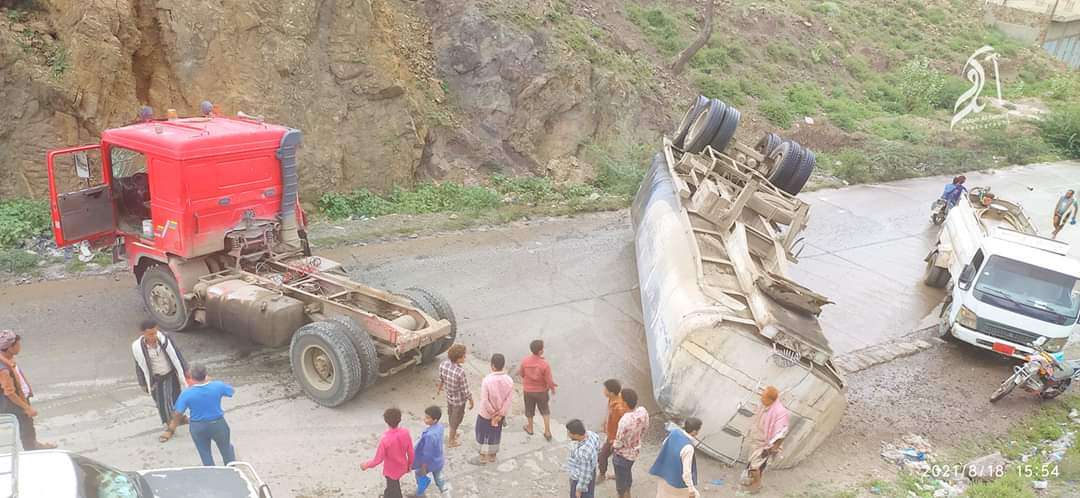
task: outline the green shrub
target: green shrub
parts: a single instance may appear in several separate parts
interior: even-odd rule
[[[400,213],[417,214],[456,211],[474,211],[499,206],[502,197],[496,192],[488,188],[479,186],[466,186],[451,182],[421,184],[413,190],[395,189],[389,197],[389,201],[397,206],[395,211]]]
[[[394,212],[394,207],[389,201],[366,189],[359,189],[350,193],[345,194],[332,192],[323,194],[320,198],[318,204],[319,210],[328,216],[335,219],[347,218],[354,215],[363,216],[380,216]]]
[[[881,138],[912,143],[920,143],[925,142],[927,138],[927,134],[924,127],[914,123],[900,116],[890,118],[877,120],[866,126],[866,131]]]
[[[1026,164],[1056,159],[1054,147],[1045,142],[1041,136],[1012,131],[1004,128],[983,130],[979,135],[979,140],[982,147],[996,156],[1003,157],[1011,164]]]
[[[773,62],[800,62],[800,57],[796,49],[789,42],[770,42],[766,47],[767,54]]]
[[[740,78],[738,82],[740,90],[745,94],[757,98],[765,98],[773,94],[772,89],[764,82],[760,79],[752,79]]]
[[[937,96],[934,98],[933,107],[952,111],[958,98],[971,87],[971,84],[965,80],[954,76],[946,76],[944,83],[939,90]]]
[[[945,74],[930,67],[929,59],[922,57],[918,57],[903,67],[898,75],[900,88],[900,93],[905,110],[909,112],[922,112],[927,111],[939,102],[946,82]]]
[[[1073,103],[1066,106],[1062,106],[1054,109],[1038,124],[1041,136],[1044,141],[1057,147],[1061,153],[1070,158],[1080,158],[1080,104]]]
[[[948,147],[916,144],[885,140],[878,140],[859,149],[845,149],[838,152],[821,154],[817,163],[837,177],[850,183],[882,182],[915,177],[944,174],[951,174],[979,169],[986,166],[986,157],[973,151]]]
[[[679,52],[685,46],[678,28],[677,20],[667,13],[666,9],[656,8],[646,9],[633,5],[628,8],[628,18],[642,30],[648,40],[662,53],[666,55],[673,55]]]
[[[795,117],[790,108],[790,104],[786,100],[775,98],[771,98],[764,101],[760,104],[759,111],[772,123],[777,126],[785,129],[790,127]]]
[[[844,96],[845,97],[837,97],[826,100],[823,105],[826,115],[832,123],[838,127],[847,131],[852,131],[856,129],[860,123],[879,114],[880,111],[866,104]]]
[[[608,194],[629,199],[635,194],[648,168],[651,155],[649,146],[641,143],[620,142],[603,146],[594,143],[586,144],[585,153],[586,158],[598,168],[598,174],[593,186]]]
[[[901,94],[899,89],[893,83],[886,81],[881,81],[867,85],[864,89],[864,93],[868,99],[880,106],[884,111],[896,114],[901,114],[906,113],[906,107],[904,102],[904,98]]]
[[[5,272],[15,274],[26,273],[36,268],[39,260],[38,256],[21,249],[0,249],[0,272]]]
[[[786,99],[790,106],[790,110],[796,117],[813,115],[817,112],[824,98],[823,94],[820,88],[811,83],[800,83],[791,86],[786,89],[785,94]]]
[[[859,80],[863,81],[871,79],[874,75],[873,71],[868,62],[860,56],[854,55],[843,58],[843,65],[850,75]]]
[[[694,76],[694,82],[700,93],[706,97],[719,99],[729,104],[737,105],[741,105],[746,101],[743,97],[744,93],[738,81],[728,80],[721,80],[715,77],[704,74],[699,74]]]
[[[813,7],[813,10],[819,13],[832,16],[840,14],[841,10],[839,5],[835,2],[829,1],[825,1]]]
[[[49,230],[51,219],[48,204],[42,201],[35,201],[26,199],[0,200],[0,248],[8,248],[18,246],[26,239],[44,234]]]

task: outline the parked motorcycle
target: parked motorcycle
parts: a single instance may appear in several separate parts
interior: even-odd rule
[[[1027,361],[1021,366],[1014,367],[1014,373],[1003,382],[990,398],[991,403],[998,401],[1010,393],[1018,386],[1022,386],[1024,390],[1037,394],[1043,399],[1053,399],[1066,391],[1074,379],[1080,377],[1080,361],[1076,360],[1065,361],[1063,353],[1049,353],[1040,347],[1046,342],[1045,337],[1041,337],[1030,345],[1036,350],[1035,354],[1028,356]]]
[[[931,220],[934,225],[940,225],[945,221],[948,210],[947,202],[943,198],[939,198],[933,202],[931,206]]]

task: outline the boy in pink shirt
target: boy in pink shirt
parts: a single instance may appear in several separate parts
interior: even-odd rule
[[[533,435],[535,411],[539,411],[542,417],[544,425],[544,437],[550,442],[552,438],[550,427],[550,396],[554,394],[557,386],[554,382],[550,365],[544,358],[544,344],[542,340],[535,340],[530,343],[530,350],[532,354],[522,360],[518,373],[522,378],[523,384],[524,410],[527,421],[524,431],[530,435]]]
[[[382,498],[402,498],[400,483],[400,478],[409,471],[414,461],[414,451],[410,434],[407,429],[398,427],[402,418],[402,412],[396,408],[390,408],[385,411],[383,417],[389,428],[382,436],[375,456],[370,460],[361,464],[361,469],[365,471],[383,463],[383,474],[386,480],[386,487]]]

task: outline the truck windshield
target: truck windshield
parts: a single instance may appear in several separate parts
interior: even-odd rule
[[[1065,325],[1076,323],[1078,312],[1080,312],[1080,283],[1077,278],[1073,277],[1018,261],[994,255],[984,265],[974,289],[974,296],[980,301],[1050,323]]]

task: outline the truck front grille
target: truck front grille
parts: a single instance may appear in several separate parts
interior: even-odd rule
[[[1040,336],[1039,335],[1019,330],[997,322],[978,318],[977,321],[977,331],[986,335],[1001,339],[1022,345],[1028,345]]]

